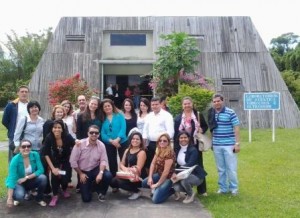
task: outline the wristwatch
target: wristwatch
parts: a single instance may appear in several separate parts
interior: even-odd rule
[[[103,174],[104,172],[102,170],[98,173]]]
[[[27,181],[29,178],[29,176],[27,175],[25,177]]]
[[[237,142],[237,143],[234,144],[238,146],[241,144]]]

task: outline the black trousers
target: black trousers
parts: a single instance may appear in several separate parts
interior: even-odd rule
[[[67,163],[61,164],[61,166],[59,168],[64,171],[66,171],[66,175],[57,175],[59,176],[54,175],[51,171],[51,183],[53,195],[57,195],[58,193],[58,192],[60,185],[63,191],[64,191],[67,189],[69,181],[70,181],[72,169],[69,162],[65,162]]]
[[[111,183],[111,187],[114,188],[120,188],[127,191],[137,193],[139,192],[139,188],[141,187],[141,182],[130,182],[129,180],[125,179],[114,178]]]
[[[116,175],[117,170],[118,172],[117,152],[118,152],[120,160],[122,160],[123,155],[128,146],[126,141],[125,143],[122,143],[120,148],[117,149],[116,147],[110,144],[105,144],[107,154],[109,163],[109,168],[112,175],[114,178]]]
[[[145,168],[148,169],[149,169],[152,161],[155,155],[156,147],[156,142],[154,141],[150,141],[146,151],[147,160],[146,158]]]

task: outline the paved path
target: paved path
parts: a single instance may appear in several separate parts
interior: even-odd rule
[[[45,218],[64,217],[81,218],[83,217],[88,218],[92,217],[105,218],[169,218],[210,218],[212,217],[209,212],[205,209],[197,198],[193,203],[188,204],[184,204],[180,201],[175,201],[173,196],[170,197],[167,202],[160,204],[153,204],[149,197],[145,196],[149,194],[147,190],[143,190],[143,196],[137,200],[128,200],[126,192],[121,192],[113,194],[109,191],[106,202],[102,203],[97,200],[96,194],[94,194],[92,202],[88,203],[84,203],[81,201],[80,194],[77,194],[73,191],[70,199],[61,199],[55,208],[46,207],[42,207],[36,204],[33,200],[29,201],[25,201],[17,207],[13,207],[13,209],[8,209],[5,204],[7,199],[0,199],[0,217],[32,217]]]

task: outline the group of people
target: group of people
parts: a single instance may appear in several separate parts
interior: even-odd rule
[[[120,91],[118,84],[112,85],[113,84],[109,84],[105,91],[106,93],[106,98],[113,100],[116,107],[120,108],[122,104],[123,100],[123,99],[128,98],[132,99],[134,104],[134,108],[137,109],[139,108],[139,105],[141,97],[141,91],[138,84],[135,84],[132,91],[128,85],[124,91]]]
[[[223,95],[217,94],[213,96],[213,107],[209,111],[208,126],[203,115],[197,116],[198,112],[194,109],[192,97],[184,97],[182,101],[182,112],[174,118],[169,112],[163,109],[161,99],[155,96],[150,100],[141,97],[137,115],[132,98],[127,98],[123,101],[120,109],[116,107],[113,100],[107,98],[101,101],[98,97],[94,96],[87,101],[84,95],[78,96],[78,110],[73,111],[72,104],[67,100],[53,107],[51,118],[45,121],[39,114],[41,107],[37,101],[28,101],[29,88],[25,86],[21,86],[18,91],[18,99],[8,103],[4,111],[2,123],[7,127],[10,146],[9,157],[9,172],[6,182],[8,190],[7,205],[11,207],[30,197],[34,197],[40,206],[47,206],[43,198],[45,194],[51,194],[50,206],[55,207],[60,197],[69,198],[70,194],[67,188],[71,186],[72,168],[77,172],[77,182],[76,191],[81,193],[82,202],[90,202],[92,198],[92,191],[97,192],[99,202],[105,201],[109,185],[115,194],[121,189],[128,191],[130,200],[138,199],[141,195],[140,187],[151,189],[151,196],[153,203],[161,203],[167,200],[171,195],[175,195],[175,200],[179,200],[183,197],[183,203],[192,203],[196,194],[193,190],[193,186],[197,187],[197,193],[206,197],[207,193],[205,178],[207,174],[204,169],[202,153],[199,149],[196,137],[197,133],[205,133],[210,128],[213,138],[213,148],[219,175],[219,194],[230,192],[235,196],[238,192],[237,167],[236,153],[240,151],[239,142],[239,121],[234,111],[224,105]],[[193,171],[184,179],[177,178],[177,170],[187,169],[193,166]],[[134,176],[134,180],[120,177],[118,170]],[[120,160],[118,165],[118,155]]]

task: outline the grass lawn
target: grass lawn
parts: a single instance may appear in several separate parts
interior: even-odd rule
[[[0,141],[7,141],[7,130],[2,124],[2,118],[3,114],[0,114]]]
[[[7,190],[5,186],[5,180],[7,176],[8,162],[8,156],[7,152],[0,152],[0,164],[1,162],[0,171],[0,198],[1,198],[7,195]]]
[[[238,156],[239,195],[234,197],[229,194],[225,195],[218,195],[215,193],[218,189],[217,182],[218,177],[213,155],[211,151],[204,154],[205,167],[209,175],[207,177],[208,197],[200,197],[201,201],[212,214],[215,218],[236,217],[300,217],[300,191],[299,187],[300,181],[300,172],[299,174],[300,164],[299,158],[300,150],[299,137],[300,129],[276,129],[276,142],[272,143],[272,130],[254,130],[252,134],[252,142],[248,143],[248,134],[247,130],[242,130],[241,151]]]

